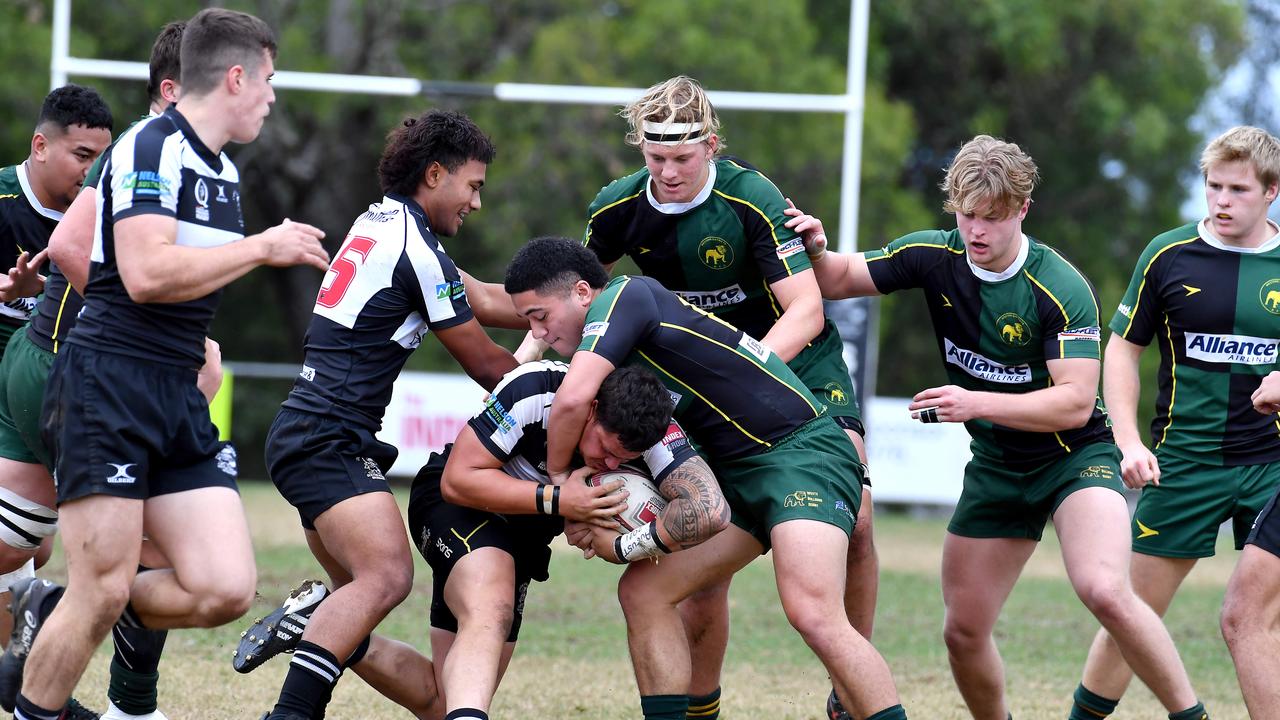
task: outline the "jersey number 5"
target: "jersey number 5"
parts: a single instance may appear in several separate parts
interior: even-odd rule
[[[377,242],[371,238],[360,236],[349,236],[331,265],[326,284],[319,291],[316,304],[329,308],[336,307],[342,300],[355,277],[360,265],[355,262],[354,256],[358,256],[359,262],[362,265]]]

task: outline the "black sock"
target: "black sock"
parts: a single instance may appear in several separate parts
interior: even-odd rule
[[[14,715],[15,720],[57,720],[60,716],[62,712],[62,708],[55,710],[51,710],[37,706],[20,693],[19,693],[16,700]]]
[[[721,688],[717,687],[712,692],[705,695],[697,696],[692,695],[688,696],[688,707],[686,711],[687,720],[718,720],[720,708]]]
[[[1203,703],[1197,702],[1196,705],[1181,711],[1173,713],[1169,713],[1168,717],[1172,720],[1208,720],[1208,715],[1204,707]]]
[[[370,646],[371,640],[371,635],[367,635],[347,659],[343,666],[343,669],[352,667],[360,662],[366,654]]]
[[[446,716],[444,720],[489,720],[487,713],[478,709],[470,708],[459,708],[449,712]]]
[[[640,697],[644,720],[685,720],[688,707],[688,695],[652,695]]]
[[[875,713],[867,718],[867,720],[906,720],[907,716],[903,707],[898,704]]]
[[[1096,720],[1107,717],[1115,712],[1119,700],[1106,698],[1091,692],[1081,683],[1074,692],[1072,709],[1068,720]]]
[[[282,717],[292,712],[306,718],[323,717],[325,708],[332,694],[332,690],[341,673],[339,663],[333,654],[325,648],[302,639],[295,650],[276,705],[270,717]]]

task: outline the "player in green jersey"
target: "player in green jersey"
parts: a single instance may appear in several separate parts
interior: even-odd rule
[[[860,410],[843,357],[843,343],[833,323],[824,322],[821,295],[799,237],[788,225],[788,201],[767,177],[741,160],[725,157],[719,118],[703,87],[693,78],[678,76],[655,85],[621,111],[629,126],[626,142],[642,151],[645,167],[604,187],[590,205],[590,216],[583,243],[610,270],[625,254],[640,270],[694,306],[710,312],[761,341],[789,365],[844,430],[866,466]],[[718,718],[720,673],[728,640],[728,581],[682,604],[693,660],[689,717],[706,720]],[[878,563],[872,540],[872,506],[869,476],[864,475],[858,522],[849,544],[845,605],[852,624],[866,637],[871,638],[878,582]]]
[[[1139,595],[1161,615],[1167,610],[1178,588],[1199,558],[1212,556],[1220,525],[1233,521],[1236,549],[1243,548],[1253,520],[1280,486],[1280,431],[1275,414],[1255,413],[1252,397],[1263,375],[1277,367],[1277,346],[1280,342],[1280,230],[1266,215],[1280,188],[1280,140],[1258,128],[1237,126],[1210,142],[1201,157],[1208,213],[1204,219],[1157,236],[1141,254],[1125,296],[1113,318],[1104,363],[1104,394],[1120,449],[1124,483],[1143,492],[1133,516],[1132,582]],[[1070,717],[1075,720],[1109,716],[1122,696],[1133,673],[1105,628],[1095,637]],[[1158,392],[1149,448],[1143,441],[1135,418],[1140,385],[1139,360],[1147,345],[1157,340],[1161,361],[1157,377]]]
[[[1006,719],[1003,666],[992,633],[1002,607],[1042,533],[1045,522],[1052,516],[1071,584],[1088,609],[1108,628],[1172,718],[1202,718],[1203,712],[1161,619],[1134,592],[1128,581],[1128,511],[1120,489],[1120,459],[1097,396],[1100,327],[1096,297],[1086,278],[1051,248],[1022,234],[1038,172],[1032,159],[1014,144],[979,135],[959,149],[942,186],[948,198],[944,209],[955,214],[957,230],[917,232],[894,241],[881,250],[851,255],[828,253],[817,240],[822,224],[806,215],[796,228],[805,235],[818,279],[826,298],[881,294],[916,286],[924,291],[950,383],[918,392],[909,407],[921,422],[964,422],[972,438],[973,459],[966,468],[963,491],[944,542],[942,578],[946,616],[944,634],[955,681],[975,719]]]
[[[1280,623],[1280,513],[1277,509],[1279,493],[1274,496],[1257,518],[1228,586],[1222,614],[1222,632],[1231,652],[1249,716],[1254,720],[1280,720],[1280,686],[1275,681],[1280,675],[1280,636],[1274,630]],[[1273,421],[1280,410],[1280,372],[1271,371],[1251,396],[1254,410]]]

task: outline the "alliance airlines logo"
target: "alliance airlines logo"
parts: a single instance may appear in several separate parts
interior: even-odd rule
[[[972,376],[986,381],[1009,384],[1029,383],[1033,380],[1029,364],[1011,365],[1003,365],[974,352],[959,347],[944,337],[945,358],[947,362],[958,366]]]
[[[1186,353],[1187,357],[1207,362],[1218,363],[1235,363],[1249,365],[1271,365],[1277,361],[1277,350],[1280,340],[1238,335],[1223,335],[1186,333]]]

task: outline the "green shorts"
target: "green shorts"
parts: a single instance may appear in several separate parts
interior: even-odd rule
[[[817,343],[807,347],[787,364],[806,386],[827,408],[827,412],[841,428],[855,430],[860,436],[866,436],[857,397],[851,386],[850,373],[843,357],[843,340],[829,319],[826,324],[827,336]]]
[[[24,327],[13,336],[0,363],[0,457],[25,463],[40,463],[51,468],[51,454],[42,440],[40,422],[45,389],[50,369],[56,356],[31,342]]]
[[[6,348],[12,337],[23,326],[16,326],[0,320],[0,356],[4,353]]]
[[[1267,464],[1227,467],[1201,464],[1161,452],[1157,455],[1161,473],[1159,486],[1145,486],[1134,513],[1133,552],[1172,558],[1200,558],[1213,556],[1220,524],[1232,520],[1235,548],[1242,549],[1254,520],[1280,486],[1280,461]]]
[[[710,463],[732,511],[731,521],[761,542],[766,553],[771,546],[770,531],[776,524],[793,519],[811,519],[840,527],[847,535],[852,533],[861,498],[861,478],[864,470],[847,435],[825,414],[808,422],[790,434],[777,441],[765,452],[746,457]]]
[[[1066,497],[1078,490],[1090,487],[1103,487],[1122,492],[1119,450],[1113,443],[1097,442],[1038,468],[1014,471],[997,462],[976,457],[966,465],[962,493],[947,530],[958,536],[977,538],[1018,538],[1040,540],[1047,521]]]

